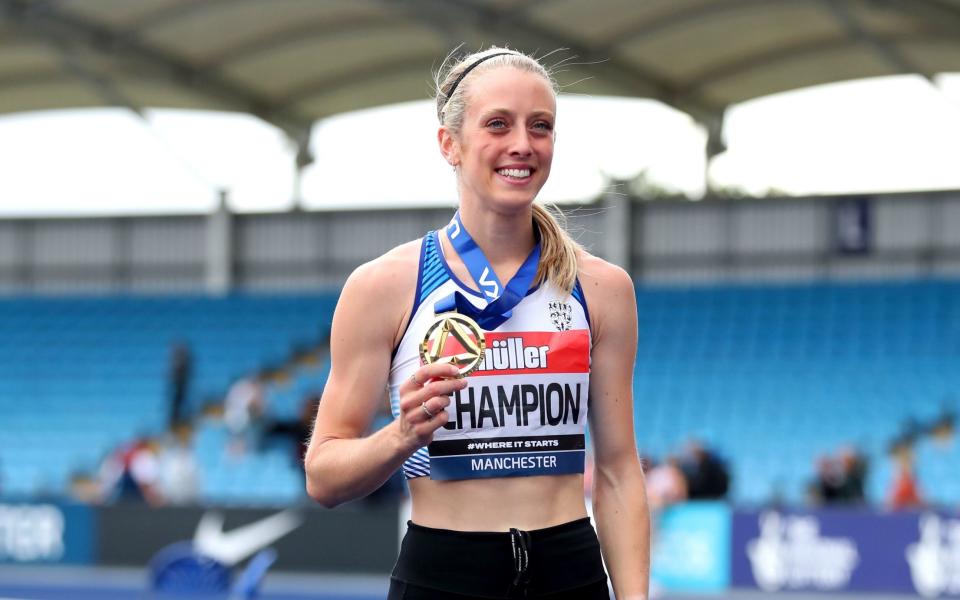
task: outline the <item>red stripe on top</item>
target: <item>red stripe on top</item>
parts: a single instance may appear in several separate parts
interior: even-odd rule
[[[559,373],[589,373],[589,352],[590,348],[589,329],[555,332],[536,331],[532,332],[489,332],[485,334],[485,363],[487,358],[493,358],[488,370],[480,368],[472,372],[468,377],[493,375],[538,374]],[[503,361],[508,361],[514,368],[494,368]],[[498,348],[496,342],[505,342],[507,346]],[[531,368],[524,365],[532,362],[538,366]],[[545,356],[546,368],[542,363]]]

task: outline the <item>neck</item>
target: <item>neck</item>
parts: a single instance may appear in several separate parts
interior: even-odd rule
[[[529,207],[516,213],[504,214],[471,209],[468,205],[461,205],[460,212],[462,223],[493,265],[522,261],[532,250],[536,242],[534,232],[532,211]]]

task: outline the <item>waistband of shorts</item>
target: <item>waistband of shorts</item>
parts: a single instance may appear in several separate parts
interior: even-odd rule
[[[533,594],[554,593],[591,584],[606,578],[597,536],[589,517],[585,517],[549,527],[525,531],[522,542],[516,542],[516,535],[508,531],[462,531],[427,527],[410,522],[392,575],[395,580],[431,589],[475,597],[503,598],[518,580],[517,559],[517,543],[523,546],[524,584]]]
[[[508,539],[511,534],[507,531],[464,531],[427,527],[408,520],[407,522],[408,530],[416,532],[453,537],[464,540],[469,539],[492,539],[501,538]],[[550,538],[549,537],[592,527],[591,520],[588,516],[575,520],[539,529],[527,530],[532,539]]]

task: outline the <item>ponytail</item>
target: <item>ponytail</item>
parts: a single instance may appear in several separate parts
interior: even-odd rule
[[[566,220],[564,215],[558,210],[551,210],[535,202],[532,206],[533,220],[540,233],[541,254],[540,261],[535,278],[535,284],[542,284],[547,280],[566,293],[572,293],[578,270],[578,257],[581,247],[569,234],[564,227]]]

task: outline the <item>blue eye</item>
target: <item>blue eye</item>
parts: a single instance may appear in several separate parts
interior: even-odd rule
[[[502,119],[494,119],[488,122],[487,126],[496,129],[501,129],[506,127],[507,125],[506,121]]]
[[[543,121],[538,121],[532,126],[536,129],[538,129],[541,131],[548,132],[553,130],[553,126],[551,123]]]

